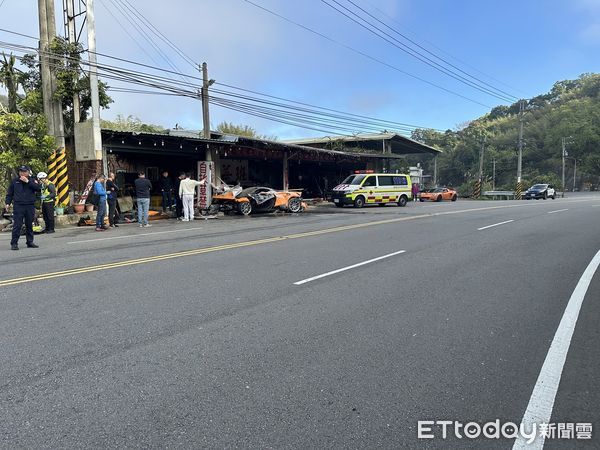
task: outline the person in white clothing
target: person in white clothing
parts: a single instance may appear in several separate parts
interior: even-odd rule
[[[180,181],[179,191],[179,195],[182,200],[184,217],[182,220],[185,221],[189,221],[194,219],[194,199],[196,186],[203,184],[203,181],[198,181],[191,179],[190,173],[186,173],[184,179]]]

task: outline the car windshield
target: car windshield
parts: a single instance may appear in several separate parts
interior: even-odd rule
[[[548,185],[544,184],[536,184],[531,187],[532,190],[535,190],[546,189]]]
[[[442,188],[438,188],[433,191],[434,192],[444,192],[444,189]]]
[[[355,185],[359,185],[365,177],[365,175],[350,175],[340,184]]]

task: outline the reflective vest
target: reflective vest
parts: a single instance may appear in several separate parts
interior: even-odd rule
[[[54,200],[56,199],[48,198],[51,194],[49,188],[50,184],[44,184],[41,191],[41,199],[43,203],[48,203],[56,201]]]

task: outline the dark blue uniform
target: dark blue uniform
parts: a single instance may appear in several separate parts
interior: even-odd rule
[[[33,222],[35,214],[35,202],[38,194],[42,188],[40,183],[30,178],[27,183],[23,182],[18,178],[15,178],[9,186],[6,197],[6,205],[13,204],[13,224],[11,246],[17,245],[19,239],[22,226],[24,221],[26,228],[26,241],[28,245],[33,244],[34,237],[33,232]]]

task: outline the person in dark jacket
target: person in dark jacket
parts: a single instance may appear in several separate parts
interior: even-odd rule
[[[162,195],[162,210],[164,214],[167,209],[171,210],[173,203],[173,186],[172,181],[169,175],[168,171],[164,171],[161,176],[159,182]]]
[[[152,189],[152,185],[150,181],[145,178],[145,172],[138,172],[138,178],[134,181],[137,201],[139,227],[150,227],[148,220],[150,200],[150,193]]]
[[[179,190],[180,184],[183,179],[185,179],[185,173],[181,172],[176,180],[175,187],[176,209],[176,216],[177,220],[181,220],[183,213],[183,202],[181,197],[179,194]]]
[[[56,196],[56,189],[53,183],[49,181],[45,172],[38,172],[37,177],[42,186],[41,193],[41,206],[45,227],[44,232],[48,234],[55,232],[55,227],[54,208]]]
[[[115,183],[115,174],[110,172],[108,178],[106,182],[107,200],[108,204],[108,211],[109,225],[114,228],[114,227],[118,227],[117,199],[119,190],[119,186]]]
[[[19,250],[18,243],[23,223],[25,221],[26,233],[26,243],[28,248],[39,248],[34,242],[33,225],[36,198],[42,187],[38,180],[32,179],[30,169],[26,166],[21,166],[18,170],[19,176],[12,181],[8,188],[5,202],[5,206],[7,210],[12,203],[13,207],[13,223],[11,245],[11,250]]]
[[[104,225],[104,218],[106,214],[107,192],[106,193],[105,182],[106,179],[104,174],[100,174],[97,178],[94,184],[94,193],[98,196],[98,200],[96,222],[96,231],[104,231],[107,229]]]

